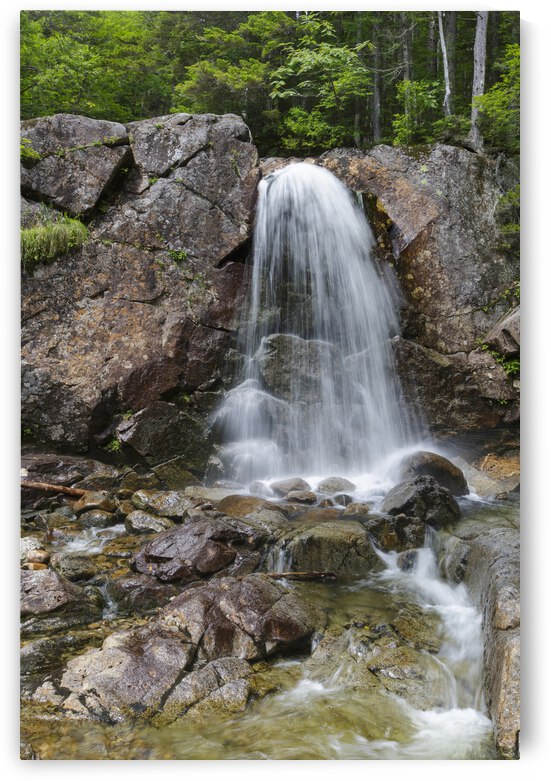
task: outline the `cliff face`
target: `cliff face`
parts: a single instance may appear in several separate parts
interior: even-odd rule
[[[155,465],[180,456],[182,465],[201,477],[212,446],[208,415],[232,381],[235,335],[248,275],[247,257],[260,167],[246,124],[237,116],[179,114],[123,125],[64,114],[22,123],[21,133],[41,157],[32,167],[22,167],[22,217],[28,227],[40,216],[62,212],[82,217],[91,232],[85,245],[23,276],[23,425],[37,441],[82,452],[91,446],[123,448],[128,455]],[[394,339],[396,358],[407,395],[417,399],[434,431],[465,431],[514,423],[518,418],[518,388],[489,350],[479,347],[485,341],[502,355],[516,356],[518,327],[510,328],[518,270],[501,252],[499,231],[494,215],[499,193],[493,170],[484,158],[454,147],[438,145],[416,153],[380,146],[367,153],[350,150],[332,150],[318,160],[363,197],[384,263],[393,263],[403,293],[403,337]]]
[[[117,426],[122,426],[121,440],[138,455],[155,464],[182,454],[197,473],[203,472],[209,449],[208,412],[218,400],[231,373],[228,367],[247,269],[244,261],[258,176],[257,153],[246,126],[238,116],[192,116],[180,114],[123,126],[67,115],[22,123],[22,132],[43,159],[22,174],[23,214],[27,224],[32,224],[37,199],[89,221],[90,240],[82,247],[23,277],[23,424],[41,441],[78,450],[113,442]]]

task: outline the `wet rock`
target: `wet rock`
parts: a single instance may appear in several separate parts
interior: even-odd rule
[[[519,397],[513,381],[488,351],[475,350],[469,353],[444,354],[401,337],[394,337],[391,342],[405,394],[412,404],[418,404],[432,429],[439,432],[452,433],[459,431],[473,431],[518,423],[519,417]]]
[[[325,494],[333,494],[346,491],[351,491],[355,490],[357,486],[353,483],[345,478],[339,477],[329,477],[319,483],[316,490],[320,493]]]
[[[460,518],[460,509],[450,492],[439,484],[434,478],[422,476],[402,482],[388,492],[381,505],[381,512],[394,515],[403,514],[417,517],[426,523],[436,528],[455,523]]]
[[[404,698],[414,707],[423,710],[448,709],[451,705],[448,679],[442,672],[439,663],[426,653],[407,646],[392,647],[392,644],[366,661],[368,669],[374,674],[387,691]]]
[[[136,510],[125,517],[125,526],[128,533],[133,534],[142,534],[159,533],[167,530],[174,526],[174,522],[167,518],[154,516],[140,510]]]
[[[244,521],[227,517],[209,518],[200,518],[196,520],[192,519],[181,527],[177,527],[161,534],[142,548],[131,560],[131,566],[136,571],[153,575],[163,582],[177,582],[181,584],[200,580],[222,572],[229,574],[236,572],[245,574],[254,570],[260,559],[260,546],[270,538],[267,532]]]
[[[84,630],[77,633],[75,632],[30,640],[22,646],[20,656],[20,667],[22,676],[29,676],[41,672],[51,672],[63,666],[63,657],[74,655],[93,644],[99,645],[101,641],[98,635],[91,631]]]
[[[370,519],[363,524],[370,537],[378,548],[386,552],[393,551],[402,551],[423,546],[426,531],[424,523],[417,516],[406,516],[403,512],[393,516],[381,516]]]
[[[214,507],[218,507],[220,501],[229,496],[234,495],[236,489],[232,488],[226,488],[214,487],[210,488],[202,486],[194,486],[184,489],[184,495],[193,502],[193,506],[197,507],[205,503],[209,503]]]
[[[370,507],[367,503],[359,502],[349,502],[345,507],[345,509],[342,515],[343,518],[350,517],[367,517],[371,511]]]
[[[468,494],[469,490],[466,480],[461,470],[446,458],[437,454],[425,451],[418,451],[404,458],[399,467],[399,480],[404,481],[414,477],[426,475],[435,478],[439,484],[448,489],[452,495],[459,496]]]
[[[27,561],[27,555],[32,551],[42,550],[43,546],[43,542],[36,537],[32,536],[29,536],[20,538],[20,558],[21,562]]]
[[[108,513],[113,512],[116,508],[116,503],[110,496],[102,492],[98,492],[88,491],[79,499],[74,503],[72,508],[74,513],[78,515],[90,510],[101,510]]]
[[[353,497],[347,494],[335,494],[333,497],[335,504],[347,507],[346,506],[352,503]]]
[[[21,571],[21,631],[24,636],[34,632],[50,632],[62,628],[67,628],[89,623],[101,615],[101,607],[80,587],[50,569],[39,571]]]
[[[439,651],[441,645],[440,618],[436,612],[430,613],[416,605],[412,604],[401,609],[391,621],[391,625],[401,638],[414,648],[418,650],[423,649],[431,653],[435,653]]]
[[[274,494],[271,488],[260,481],[253,481],[249,486],[249,490],[252,495],[266,498],[273,497]]]
[[[131,501],[134,507],[139,510],[156,515],[165,517],[177,521],[182,521],[194,506],[193,502],[183,493],[178,491],[139,490],[132,495]]]
[[[233,656],[251,661],[275,654],[307,647],[315,629],[324,624],[324,619],[318,610],[309,605],[279,583],[259,574],[253,574],[242,579],[224,578],[198,588],[189,589],[175,599],[159,619],[161,626],[176,628],[199,644],[198,660],[210,660],[226,656]]]
[[[50,560],[50,555],[47,551],[40,549],[33,549],[28,551],[26,555],[26,559],[28,563],[47,564]]]
[[[119,521],[118,514],[111,512],[107,512],[101,509],[93,509],[82,512],[79,516],[78,521],[80,526],[84,528],[107,528],[117,524]]]
[[[289,502],[297,502],[300,504],[315,504],[317,500],[317,497],[315,493],[311,491],[291,491],[287,493],[286,498]]]
[[[232,711],[242,708],[246,702],[249,667],[243,662],[307,647],[316,628],[324,625],[323,615],[282,586],[260,575],[252,575],[242,579],[224,578],[215,583],[188,589],[145,626],[111,634],[100,648],[89,651],[69,661],[60,681],[59,688],[39,694],[63,707],[64,711],[78,718],[92,718],[113,723],[126,718],[149,717],[166,707],[165,715],[174,718],[204,700],[198,716],[214,708]]]
[[[327,342],[302,339],[296,336],[279,334],[274,334],[263,338],[255,357],[263,383],[270,392],[278,397],[291,402],[315,403],[321,399],[322,389],[322,377],[328,374],[337,378],[343,375],[342,357],[335,346]]]
[[[107,595],[117,606],[119,610],[139,614],[167,604],[171,598],[177,595],[178,590],[174,585],[161,583],[154,576],[142,574],[130,574],[108,581],[106,588]]]
[[[478,535],[464,542],[469,548],[466,558],[464,581],[473,599],[482,611],[482,624],[484,648],[484,688],[486,701],[492,718],[497,748],[502,758],[518,758],[520,726],[520,535],[517,529],[496,527],[482,530]]]
[[[278,481],[271,483],[270,487],[277,496],[285,497],[290,491],[310,491],[311,487],[305,480],[297,477]]]
[[[233,713],[243,710],[246,706],[250,691],[248,679],[252,673],[252,669],[246,661],[232,657],[228,657],[209,662],[204,668],[190,673],[173,689],[163,708],[163,715],[174,718],[184,715],[209,717],[218,712]]]
[[[28,562],[22,565],[22,569],[36,571],[44,570],[48,569],[48,565],[44,563]]]
[[[187,459],[183,456],[177,456],[177,457],[158,465],[153,468],[153,471],[164,487],[173,490],[183,489],[189,486],[200,485],[200,481],[186,469]]]
[[[286,555],[291,563],[290,569],[296,571],[329,571],[341,575],[364,575],[373,570],[381,569],[382,565],[371,545],[367,531],[362,524],[355,521],[339,521],[319,523],[303,530],[299,529],[279,541],[286,546]]]
[[[227,515],[237,518],[244,518],[251,513],[255,513],[262,510],[275,510],[279,512],[284,512],[278,508],[278,506],[265,500],[250,496],[238,495],[231,495],[223,498],[217,505],[217,509]]]
[[[95,562],[89,556],[67,553],[53,553],[51,561],[51,566],[62,576],[73,582],[78,581],[88,580],[94,577],[98,572],[98,568]]]

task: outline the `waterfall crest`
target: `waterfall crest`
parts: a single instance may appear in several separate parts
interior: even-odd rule
[[[221,456],[227,476],[242,482],[287,474],[359,473],[375,469],[390,453],[409,444],[420,432],[403,399],[395,372],[390,338],[399,332],[396,303],[390,282],[372,259],[373,236],[365,217],[349,190],[332,174],[317,165],[299,163],[290,165],[261,180],[253,246],[253,269],[249,303],[239,334],[239,350],[246,356],[240,384],[229,392],[215,419],[224,439]]]

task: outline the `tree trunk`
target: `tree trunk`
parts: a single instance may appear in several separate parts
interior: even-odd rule
[[[379,46],[380,44],[378,32],[377,22],[374,22],[372,34],[372,42],[374,47],[373,52],[373,69],[374,73],[373,80],[372,107],[372,129],[373,143],[376,144],[380,142],[381,138],[381,65]]]
[[[403,79],[407,80],[411,80],[411,56],[410,35],[408,25],[408,18],[406,12],[401,12],[400,18],[401,18],[402,55],[403,71]]]
[[[447,46],[444,32],[442,16],[442,11],[437,11],[440,41],[442,55],[444,74],[445,87],[444,106],[444,112],[445,116],[450,116],[452,112],[451,109],[451,92],[448,61]]]
[[[485,79],[486,44],[488,17],[489,11],[481,11],[477,13],[477,20],[474,49],[474,65],[472,95],[471,126],[468,138],[469,142],[476,151],[480,150],[483,145],[483,140],[479,125],[479,109],[476,103],[476,98],[484,94]]]
[[[437,79],[437,64],[438,60],[437,47],[437,18],[434,12],[430,12],[428,35],[428,39],[427,43],[430,56],[428,64],[428,71],[432,79]]]
[[[448,66],[450,93],[450,113],[454,114],[454,104],[456,92],[455,80],[456,78],[456,51],[457,29],[457,11],[447,11],[444,16],[444,30],[447,48]]]
[[[356,147],[360,149],[361,143],[361,105],[360,96],[356,95],[354,102],[354,139]],[[356,22],[356,44],[360,44],[362,41],[362,24],[361,13],[357,11]]]

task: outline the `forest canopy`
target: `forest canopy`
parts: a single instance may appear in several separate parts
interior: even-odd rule
[[[518,12],[492,11],[486,14],[481,67],[474,41],[480,33],[479,14],[474,11],[422,12],[361,11],[300,12],[274,11],[22,11],[21,16],[21,119],[64,112],[125,122],[177,112],[239,114],[247,122],[262,155],[315,154],[333,146],[369,147],[377,143],[413,144],[434,142],[463,143],[472,129],[473,108],[487,147],[517,153],[519,146],[520,61]],[[482,66],[483,90],[476,95],[472,87]]]

